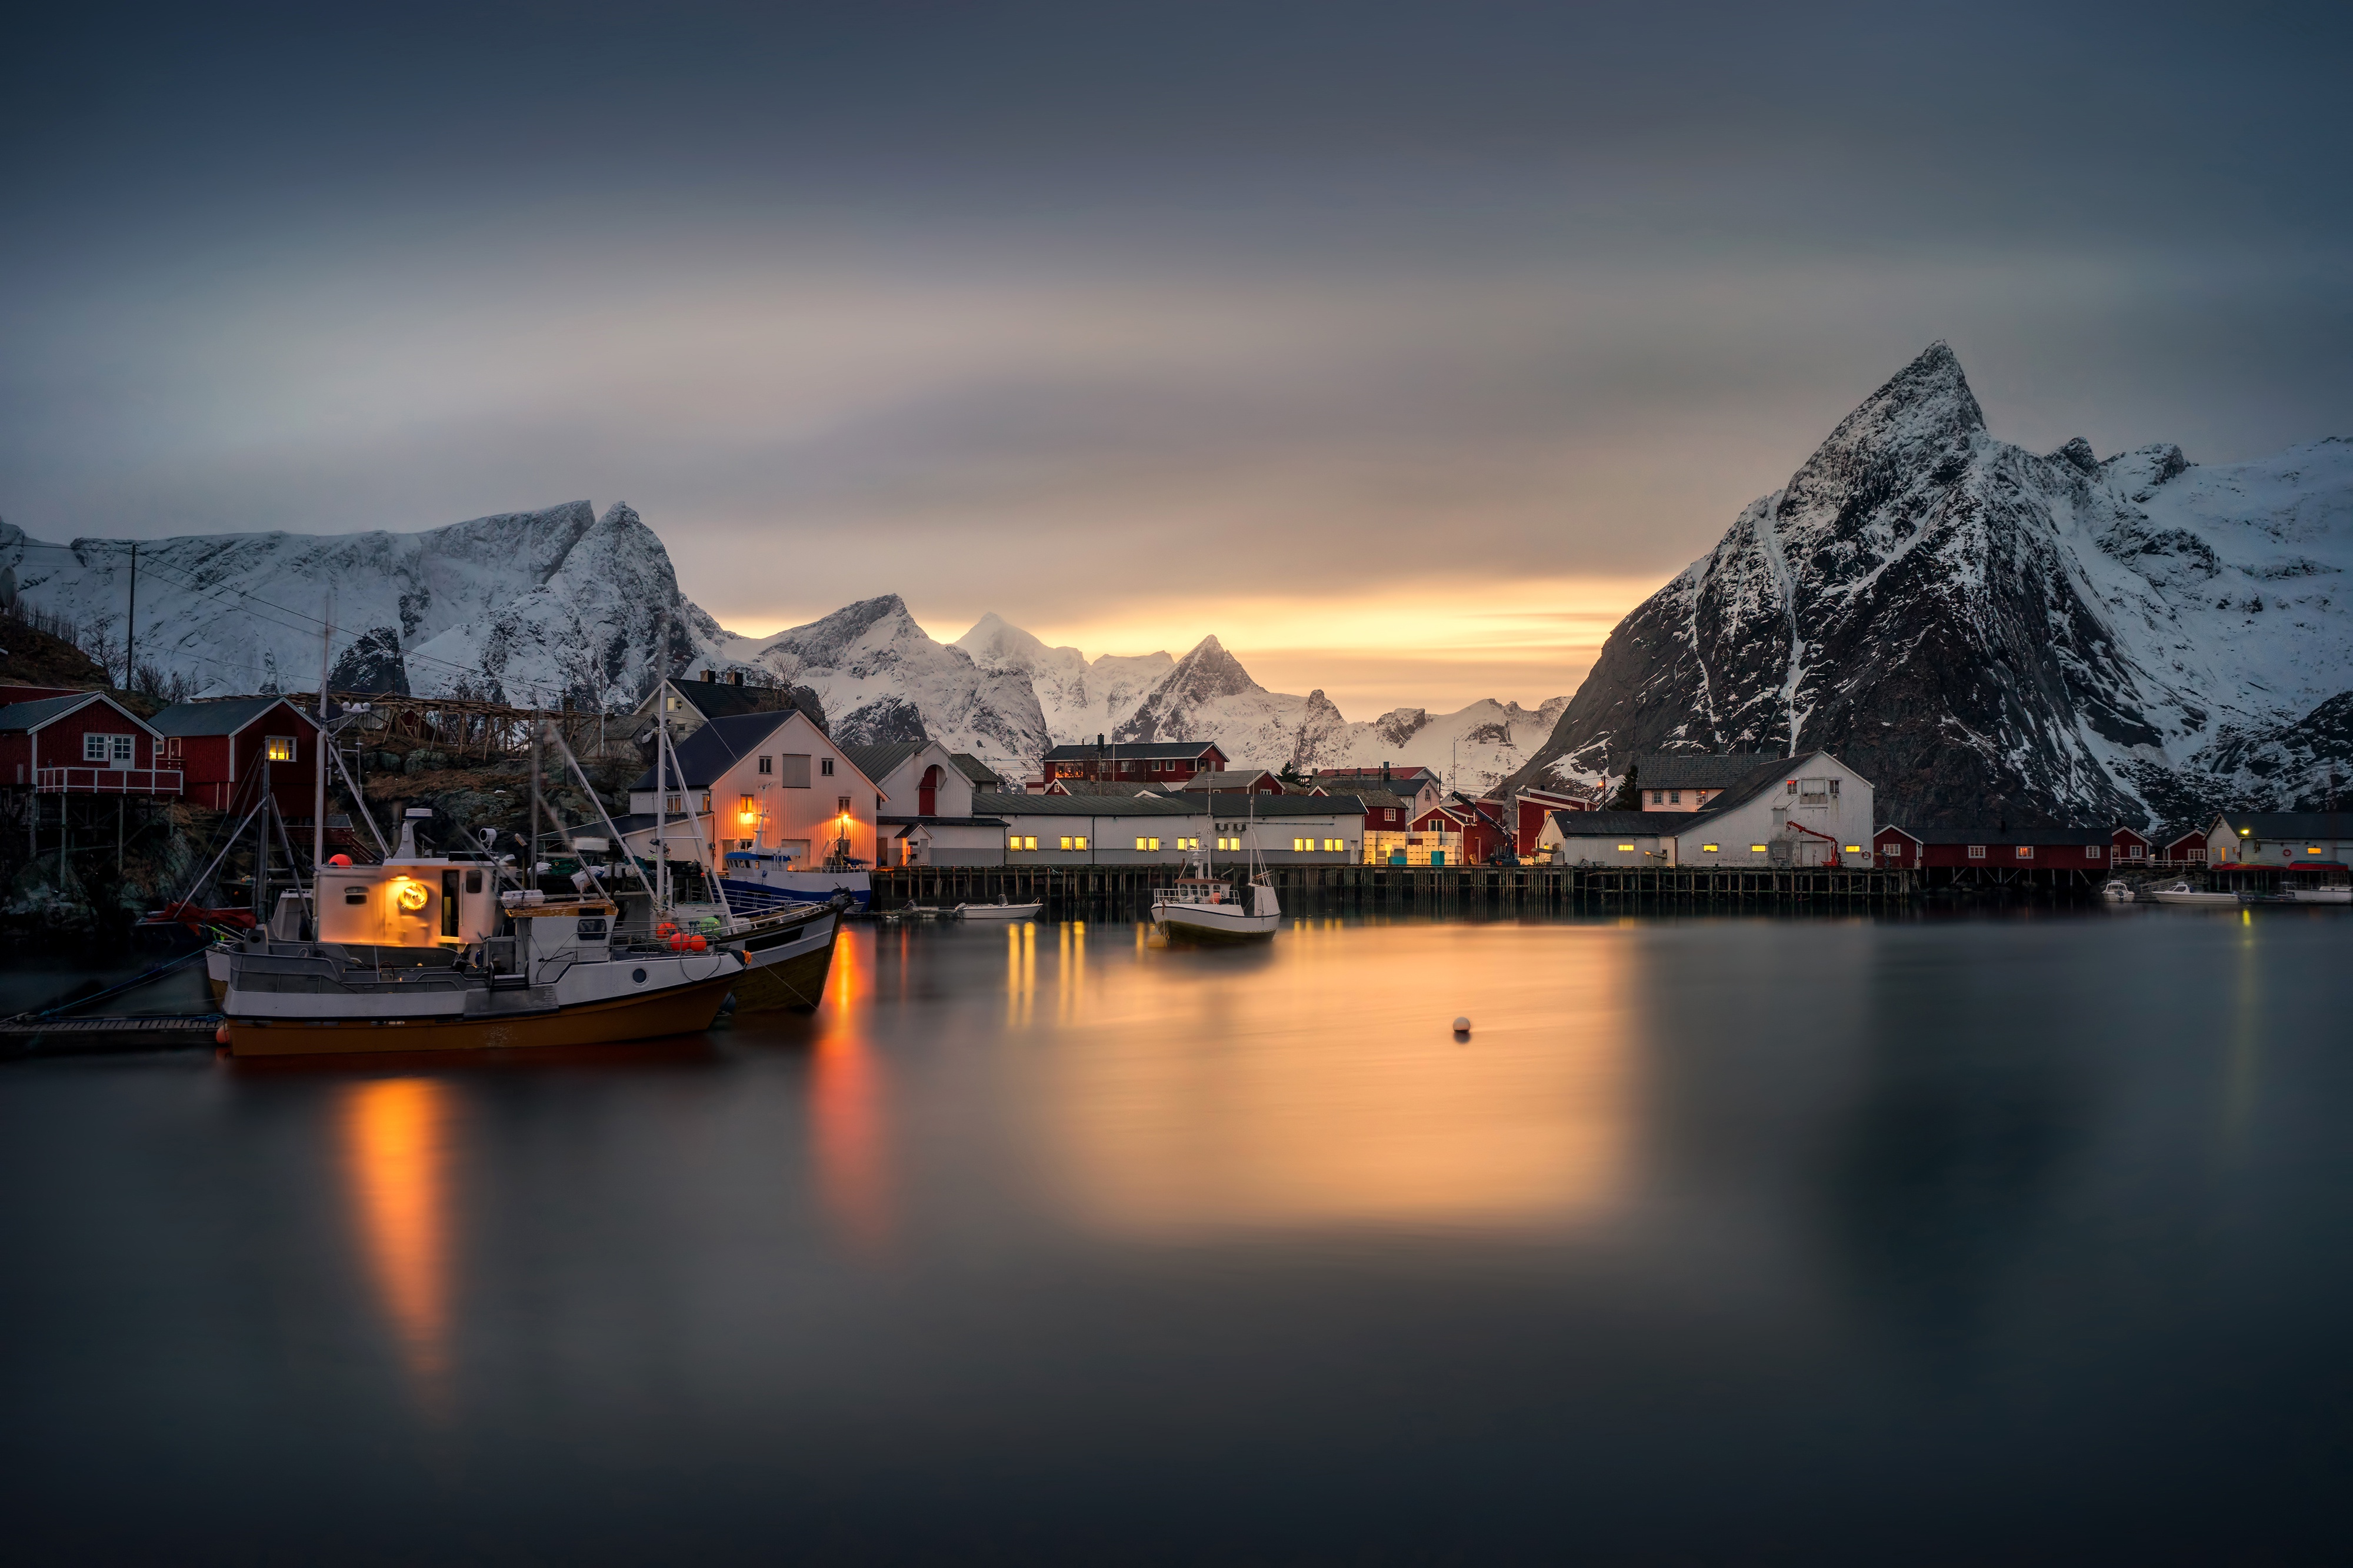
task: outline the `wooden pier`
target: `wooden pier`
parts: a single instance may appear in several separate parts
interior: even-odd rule
[[[1267,868],[1288,913],[1333,912],[1465,914],[1601,909],[1637,902],[1726,908],[1888,906],[1910,900],[1921,890],[1917,872],[1905,869],[1511,867],[1415,868],[1293,865]],[[1182,871],[1178,867],[1011,867],[1000,868],[913,868],[879,869],[872,873],[873,910],[883,913],[912,904],[948,907],[959,902],[1042,901],[1050,917],[1144,918],[1155,889],[1170,885]]]

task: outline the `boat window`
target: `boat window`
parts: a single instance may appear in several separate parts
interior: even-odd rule
[[[607,938],[607,922],[603,917],[589,917],[578,919],[575,931],[578,940],[601,942]]]
[[[480,894],[483,888],[483,873],[478,869],[467,871],[465,880],[465,891],[470,894]]]
[[[364,905],[367,901],[367,892],[365,885],[346,885],[344,891],[344,902],[348,905]]]

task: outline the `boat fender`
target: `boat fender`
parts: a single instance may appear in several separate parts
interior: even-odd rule
[[[708,939],[702,934],[698,933],[688,936],[685,940],[686,950],[695,952],[703,952],[709,946]]]
[[[1452,1031],[1458,1039],[1468,1038],[1472,1029],[1471,1020],[1466,1016],[1457,1016],[1452,1023]]]
[[[216,1027],[214,1037],[216,1044],[222,1046],[229,1046],[231,1041],[228,1025],[225,1022]]]

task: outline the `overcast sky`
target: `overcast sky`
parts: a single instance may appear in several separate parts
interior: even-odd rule
[[[2353,152],[2348,7],[1303,5],[1252,5],[643,7],[379,7],[382,16],[59,7],[16,26],[0,58],[0,515],[40,537],[423,527],[583,497],[635,505],[669,544],[687,592],[736,630],[765,632],[890,591],[944,639],[987,610],[1092,653],[1182,649],[1213,631],[1271,687],[1325,687],[1349,715],[1571,690],[1615,616],[1715,542],[1744,502],[1778,486],[1843,413],[1934,338],[1953,342],[1999,435],[2045,450],[2079,433],[2103,453],[2159,438],[2220,461],[2353,430]]]

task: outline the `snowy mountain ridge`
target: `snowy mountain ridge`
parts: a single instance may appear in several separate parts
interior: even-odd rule
[[[2353,686],[2353,617],[2344,574],[2353,568],[2353,441],[2316,441],[2256,462],[2200,467],[2164,444],[2099,459],[2080,438],[2042,456],[1993,437],[1955,355],[1935,343],[1844,419],[1784,487],[1746,507],[1718,544],[1622,620],[1525,777],[1590,779],[1641,752],[1680,750],[1780,752],[1824,745],[1874,780],[1887,814],[1918,822],[2179,819],[2224,801],[2281,806],[2318,802],[2346,763],[2342,698]]]

